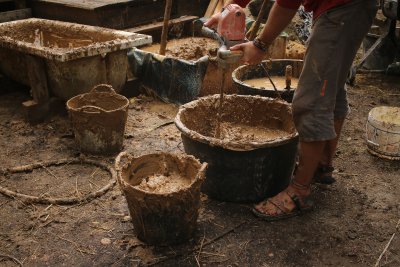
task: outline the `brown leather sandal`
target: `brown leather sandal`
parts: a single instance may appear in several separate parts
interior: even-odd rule
[[[313,204],[311,200],[307,197],[306,198],[297,196],[298,195],[292,195],[285,191],[291,200],[295,205],[294,210],[289,210],[280,202],[274,201],[273,198],[268,198],[261,203],[269,203],[276,207],[280,212],[279,214],[272,214],[274,215],[264,213],[253,207],[252,211],[254,215],[267,221],[273,221],[285,219],[301,215],[306,212],[313,210]],[[300,185],[303,186],[305,185]]]

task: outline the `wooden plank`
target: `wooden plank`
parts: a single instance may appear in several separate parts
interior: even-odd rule
[[[26,55],[27,70],[30,83],[31,91],[33,99],[36,103],[40,104],[48,102],[49,96],[48,86],[47,82],[46,65],[43,59],[34,56]]]
[[[220,0],[211,0],[209,4],[205,14],[204,17],[207,18],[212,16],[213,15],[217,5],[218,5],[219,1]]]
[[[213,15],[218,13],[221,12],[222,8],[226,6],[228,1],[229,0],[220,0],[217,5],[215,9],[214,10]]]
[[[24,19],[32,17],[32,12],[30,8],[25,8],[27,9],[20,9],[11,11],[3,12],[0,13],[0,23],[4,22],[17,20]]]
[[[124,30],[126,31],[138,33],[143,33],[152,31],[157,30],[162,28],[163,24],[163,22],[156,22],[158,23],[154,23],[140,26],[132,28],[126,29]],[[192,21],[199,18],[196,16],[187,16],[179,18],[170,20],[170,22],[169,26],[171,26],[175,24],[183,23]]]
[[[172,6],[172,0],[166,0],[165,10],[164,15],[163,21],[163,25],[161,37],[160,47],[159,54],[161,55],[165,55],[165,53],[167,42],[168,29],[170,18]]]

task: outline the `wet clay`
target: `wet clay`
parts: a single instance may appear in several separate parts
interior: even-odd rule
[[[251,126],[243,124],[239,124],[228,122],[221,122],[220,127],[220,134],[219,138],[224,140],[231,141],[240,142],[247,141],[245,142],[264,141],[269,141],[278,139],[284,136],[288,136],[289,134],[288,132],[280,129],[272,129],[267,127],[259,126]]]
[[[77,25],[72,28],[65,25],[61,25],[56,23],[52,23],[40,21],[14,24],[0,29],[0,36],[6,36],[12,39],[33,44],[38,47],[57,48],[74,48],[83,47],[94,43],[105,42],[117,39],[117,36],[109,32],[99,31],[90,31],[83,25]]]
[[[188,37],[186,38],[169,40],[167,44],[166,51],[166,56],[168,56],[188,60],[196,60],[204,56],[210,56],[215,57],[217,53],[219,47],[219,43],[215,40],[209,38],[199,37]],[[160,48],[160,44],[153,44],[153,45],[141,48],[141,50],[153,53],[159,53]]]
[[[263,77],[261,78],[257,78],[245,80],[242,82],[253,87],[263,89],[269,89],[273,88],[272,84],[271,83],[267,77]],[[283,76],[271,76],[271,78],[275,85],[278,90],[285,90],[286,86],[286,78]],[[297,88],[298,82],[298,78],[292,78],[291,80],[291,84],[290,88]]]
[[[190,184],[190,180],[184,178],[180,175],[176,173],[166,173],[164,174],[155,174],[145,178],[142,181],[139,185],[135,187],[141,190],[154,193],[162,193],[166,194],[179,191],[189,186]]]
[[[304,59],[304,57],[306,49],[304,45],[295,41],[289,41],[286,48],[286,58],[291,59]]]
[[[222,109],[220,131],[219,139],[216,134],[218,123],[219,95],[199,99],[183,106],[177,115],[176,124],[178,128],[193,139],[210,143],[215,143],[224,147],[237,150],[242,149],[249,149],[255,146],[262,146],[268,143],[275,143],[280,141],[289,139],[297,134],[292,119],[290,105],[283,101],[253,96],[225,95]]]

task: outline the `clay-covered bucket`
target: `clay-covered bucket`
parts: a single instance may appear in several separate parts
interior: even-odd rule
[[[368,115],[368,119],[366,125],[366,135],[368,151],[372,154],[377,156],[383,158],[394,160],[400,160],[400,107],[396,107],[380,106],[381,107],[376,107],[371,110]]]
[[[257,95],[275,98],[278,97],[276,92],[273,87],[268,81],[268,79],[264,69],[267,69],[269,74],[274,82],[281,97],[288,102],[292,102],[293,95],[296,88],[295,82],[299,77],[301,73],[303,65],[303,60],[289,59],[275,59],[268,61],[263,61],[264,68],[259,65],[243,65],[239,67],[232,72],[232,76],[233,82],[239,94],[244,95]],[[276,80],[276,77],[281,77],[285,79],[286,69],[289,65],[291,69],[292,86],[288,89],[283,84]],[[247,80],[261,78],[266,81],[265,86],[261,85],[256,86],[246,83]]]
[[[127,153],[123,152],[118,155],[116,162],[116,166],[119,185],[126,198],[133,225],[139,239],[150,244],[154,244],[163,245],[180,243],[191,238],[196,230],[199,206],[200,206],[200,187],[204,180],[205,176],[206,163],[202,164],[192,156],[161,153],[145,155],[140,157],[135,157]]]
[[[81,151],[92,154],[103,154],[105,155],[118,153],[122,149],[129,102],[127,98],[116,93],[110,85],[102,84],[96,86],[88,93],[81,94],[74,97],[67,101],[67,107],[72,123],[76,142]]]
[[[284,189],[288,184],[293,171],[297,149],[298,135],[292,120],[291,106],[286,101],[257,96],[233,95],[225,95],[221,119],[222,125],[234,125],[243,130],[236,139],[234,131],[232,131],[217,138],[215,136],[219,103],[219,95],[212,95],[186,104],[181,107],[175,119],[175,124],[181,132],[185,152],[194,156],[204,162],[208,163],[206,178],[201,190],[214,199],[237,202],[256,202],[273,195]],[[277,136],[270,140],[264,134],[277,132]],[[220,131],[224,133],[224,126],[222,126]],[[231,132],[233,137],[228,137]]]

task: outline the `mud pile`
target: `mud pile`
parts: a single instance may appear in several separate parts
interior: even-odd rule
[[[228,148],[242,150],[278,142],[289,139],[297,134],[292,120],[290,107],[285,101],[276,100],[255,96],[245,96],[225,95],[221,115],[220,135],[218,139],[216,133],[218,128],[219,98],[218,94],[213,96],[202,98],[182,106],[175,121],[178,128],[191,138],[202,142],[211,143]]]
[[[0,30],[0,36],[6,36],[12,39],[33,44],[38,47],[57,48],[74,48],[83,47],[95,43],[105,42],[117,39],[117,36],[108,32],[98,32],[90,31],[83,25],[74,27],[74,29],[71,29],[64,25],[57,23],[45,21],[35,20],[36,21],[14,24],[10,25],[1,29]]]
[[[199,37],[186,37],[188,38],[176,39],[168,41],[166,49],[166,56],[168,56],[188,60],[197,60],[204,56],[208,56],[215,57],[217,53],[219,47],[219,43],[215,40],[209,38]],[[153,53],[159,53],[160,48],[160,44],[154,44],[150,46],[142,47],[141,50]]]
[[[166,194],[176,192],[188,187],[190,184],[190,180],[185,178],[180,175],[176,173],[167,173],[163,174],[155,174],[147,177],[143,179],[139,185],[135,186],[135,188],[148,192],[155,193],[161,193]]]

